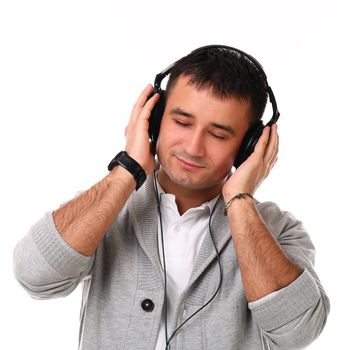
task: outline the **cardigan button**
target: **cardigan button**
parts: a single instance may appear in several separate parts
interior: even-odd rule
[[[154,309],[154,305],[153,301],[149,299],[146,299],[142,301],[141,306],[144,311],[149,312],[150,312]]]

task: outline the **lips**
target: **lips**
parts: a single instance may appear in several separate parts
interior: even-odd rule
[[[176,157],[180,163],[182,167],[186,169],[187,170],[194,170],[204,168],[204,166],[200,164],[195,163],[187,160],[185,160],[176,156]]]

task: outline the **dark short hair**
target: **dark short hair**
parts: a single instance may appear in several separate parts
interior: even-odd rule
[[[250,61],[246,56],[234,50],[226,48],[213,48],[205,50],[201,50],[197,52],[193,52],[177,61],[171,70],[167,84],[166,91],[168,95],[180,76],[189,76],[189,83],[199,89],[206,88],[211,89],[213,96],[222,99],[229,97],[234,97],[244,101],[249,101],[251,106],[251,117],[254,122],[262,118],[265,108],[267,100],[267,82],[255,64]]]

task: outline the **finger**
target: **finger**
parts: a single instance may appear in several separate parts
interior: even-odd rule
[[[153,92],[153,88],[151,84],[148,84],[141,93],[136,101],[133,106],[130,118],[130,123],[134,123],[138,118],[141,111],[145,104],[146,103],[148,102],[149,97],[152,93]]]
[[[134,105],[134,107],[141,108],[144,106],[147,101],[149,97],[152,94],[153,90],[153,86],[150,84],[148,84],[143,90],[136,101]]]
[[[156,94],[151,97],[146,103],[143,107],[140,113],[140,118],[148,120],[150,116],[152,111],[159,100],[160,96],[157,92]]]
[[[262,157],[264,157],[265,151],[266,148],[269,140],[270,127],[269,126],[265,126],[267,127],[264,127],[262,134],[259,139],[255,147],[254,152],[256,154]]]
[[[268,170],[268,174],[271,170],[275,165],[277,161],[278,157],[279,139],[278,133],[277,136],[276,146],[274,150],[274,152],[271,158],[266,165],[266,166]]]
[[[277,125],[275,124],[273,125],[272,126],[270,132],[268,143],[265,151],[264,160],[267,164],[273,159],[275,154],[277,153],[278,147],[278,142]]]
[[[278,157],[278,146],[277,146],[274,153],[273,153],[272,157],[268,160],[267,164],[267,168],[268,166],[269,168],[273,166],[275,163]]]
[[[150,118],[151,114],[152,111],[161,96],[157,93],[148,99],[146,103],[143,107],[139,109],[139,108],[134,109],[131,116],[128,124],[125,129],[124,134],[126,136],[128,132],[134,130],[137,125],[142,125],[142,128],[148,130],[149,127],[148,120]]]
[[[275,165],[278,159],[277,155],[270,163],[265,172],[264,178],[266,178],[268,176]]]
[[[273,161],[270,166],[270,170],[274,167],[278,160],[278,156],[274,157]]]
[[[277,132],[277,142],[275,152],[274,157],[277,157],[278,156],[279,148],[279,135]]]

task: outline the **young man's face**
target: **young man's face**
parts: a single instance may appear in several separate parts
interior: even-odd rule
[[[249,118],[249,102],[239,100],[235,98],[219,99],[213,96],[210,90],[205,88],[198,90],[192,85],[187,84],[189,78],[185,76],[180,76],[172,89],[168,98],[161,125],[157,148],[157,153],[161,166],[160,171],[162,180],[162,184],[167,192],[173,192],[178,186],[190,190],[213,190],[219,193],[224,179],[231,169],[243,138],[250,125]]]

